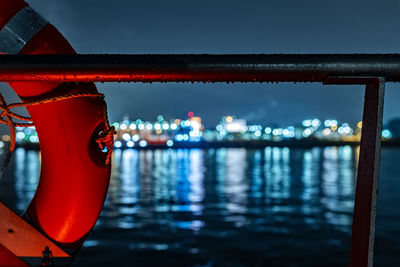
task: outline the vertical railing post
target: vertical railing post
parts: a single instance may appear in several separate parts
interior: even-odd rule
[[[361,143],[360,148],[355,197],[351,244],[350,259],[349,266],[353,267],[357,266],[373,266],[373,255],[375,232],[375,223],[377,199],[378,183],[380,159],[381,137],[385,82],[384,78],[377,78],[376,81],[366,85],[362,127]]]

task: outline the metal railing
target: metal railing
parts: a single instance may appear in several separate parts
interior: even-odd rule
[[[384,92],[385,82],[400,82],[400,54],[321,54],[299,55],[278,54],[274,55],[205,55],[4,55],[0,56],[0,81],[48,81],[71,82],[225,82],[319,82],[325,84],[366,84],[359,162],[357,176],[352,232],[350,260],[350,266],[372,266],[375,231],[375,224],[382,124]]]
[[[324,83],[331,82],[335,78],[348,78],[345,83],[364,83],[367,78],[383,77],[388,82],[400,82],[400,54],[346,54],[336,55],[332,54],[320,55],[264,55],[213,55],[205,54],[203,55],[22,55],[2,55],[0,59],[0,81],[51,81],[110,82],[114,81],[129,82],[320,82]],[[350,78],[362,78],[362,80],[355,80],[351,81]]]

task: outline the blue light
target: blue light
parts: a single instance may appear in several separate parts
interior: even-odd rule
[[[115,148],[121,148],[122,144],[120,141],[115,141],[114,144]]]
[[[382,132],[382,137],[387,138],[391,138],[392,136],[392,134],[390,130],[386,129],[385,128]]]
[[[32,137],[31,135],[29,139],[30,141],[30,142],[34,143],[38,143],[39,141],[38,136],[34,135]]]
[[[332,126],[332,121],[330,120],[325,120],[324,124],[326,128],[327,127],[328,127]]]
[[[25,134],[30,135],[32,134],[33,130],[32,129],[28,127],[29,128],[27,128],[24,130]]]
[[[114,122],[112,125],[114,126],[117,131],[119,128],[119,123],[118,122]]]
[[[166,143],[167,146],[169,147],[173,146],[174,142],[172,140],[168,140]]]
[[[253,125],[249,126],[248,130],[251,132],[254,132],[258,130],[258,126],[256,125]]]
[[[182,141],[183,140],[183,136],[181,134],[177,134],[179,135],[176,135],[175,139],[178,141]]]

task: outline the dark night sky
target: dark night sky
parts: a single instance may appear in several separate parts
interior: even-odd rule
[[[330,1],[313,0],[309,1],[242,1],[224,0],[180,1],[148,0],[144,1],[122,0],[109,1],[101,0],[33,0],[27,1],[62,32],[79,53],[355,53],[400,53],[400,37],[398,30],[400,23],[400,4],[399,0],[363,1],[336,0]],[[165,114],[167,118],[182,117],[190,110],[201,116],[207,125],[215,125],[221,116],[231,114],[262,124],[276,122],[284,126],[301,120],[307,117],[333,118],[354,123],[362,118],[363,87],[357,86],[323,86],[319,84],[294,84],[290,83],[274,84],[173,84],[127,84],[108,83],[97,85],[106,96],[111,120],[119,120],[125,113],[148,120],[154,120],[158,114]],[[400,108],[397,102],[400,97],[399,84],[387,84],[385,104],[385,121],[400,115]]]

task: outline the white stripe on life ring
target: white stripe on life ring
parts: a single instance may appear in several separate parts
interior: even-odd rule
[[[48,23],[43,17],[29,6],[26,6],[21,10],[12,18],[8,22],[0,31],[0,52],[8,54],[18,54],[29,41]]]

